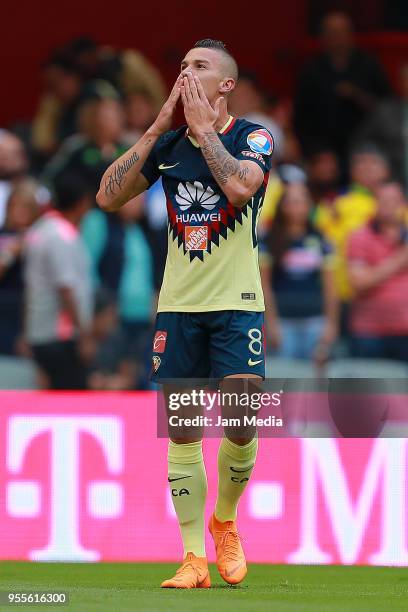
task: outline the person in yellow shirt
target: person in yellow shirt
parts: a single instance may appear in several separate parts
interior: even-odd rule
[[[375,190],[389,175],[389,167],[387,161],[378,150],[368,146],[357,150],[352,154],[350,165],[351,184],[347,193],[338,197],[332,202],[323,202],[318,205],[315,212],[315,223],[320,232],[333,244],[335,251],[335,273],[337,290],[341,301],[346,303],[350,300],[352,293],[347,274],[346,259],[345,255],[348,239],[352,232],[362,226],[373,217],[376,211],[376,201],[374,195]]]

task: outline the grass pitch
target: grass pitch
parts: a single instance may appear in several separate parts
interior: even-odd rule
[[[293,566],[250,564],[248,577],[240,586],[230,587],[219,578],[215,566],[211,566],[212,587],[208,590],[201,589],[188,591],[159,588],[160,582],[174,574],[177,564],[147,563],[53,564],[14,562],[0,562],[0,591],[26,592],[31,591],[67,591],[70,599],[69,605],[27,605],[17,607],[78,612],[135,612],[199,611],[246,612],[258,611],[299,612],[385,612],[408,609],[408,570],[403,568],[349,567],[329,566]],[[0,606],[0,610],[9,610],[16,606]]]

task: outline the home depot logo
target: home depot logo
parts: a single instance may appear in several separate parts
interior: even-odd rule
[[[185,247],[187,251],[194,250],[206,250],[208,243],[208,226],[185,226]]]

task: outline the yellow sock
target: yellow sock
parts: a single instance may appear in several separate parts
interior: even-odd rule
[[[168,454],[168,479],[171,493],[180,528],[184,549],[184,558],[187,553],[191,552],[200,557],[206,556],[205,547],[204,514],[207,491],[207,481],[202,450],[202,441],[185,444],[179,444],[169,441]]]
[[[258,445],[258,437],[253,438],[248,444],[241,446],[237,445],[224,436],[221,442],[218,454],[218,491],[215,509],[215,516],[221,522],[235,520],[237,515],[237,507],[239,500],[247,485],[255,463]]]

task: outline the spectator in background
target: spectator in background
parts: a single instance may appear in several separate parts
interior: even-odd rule
[[[42,187],[33,179],[22,179],[14,187],[8,199],[5,225],[0,231],[0,353],[12,355],[17,351],[17,342],[23,331],[23,314],[22,310],[23,294],[22,256],[23,241],[25,233],[41,214],[41,200],[39,196]]]
[[[154,272],[154,286],[157,293],[159,292],[162,282],[167,254],[168,222],[166,198],[163,188],[161,177],[143,194],[144,198],[144,207],[146,223],[146,229],[152,253]]]
[[[141,91],[136,91],[127,95],[125,102],[126,128],[126,133],[125,138],[129,145],[133,145],[144,134],[146,130],[153,122],[156,116],[155,106],[151,97],[148,93]]]
[[[92,334],[97,346],[90,368],[88,379],[88,388],[94,390],[119,390],[135,388],[135,372],[130,363],[122,356],[123,338],[117,329],[118,319],[117,306],[114,295],[103,289],[98,289],[95,296],[95,308],[92,329]]]
[[[94,280],[94,284],[116,297],[120,326],[118,335],[111,339],[111,346],[115,356],[112,366],[113,372],[120,373],[128,379],[128,388],[134,388],[141,383],[147,348],[150,340],[154,301],[153,258],[144,228],[140,222],[143,214],[143,197],[139,196],[119,209],[117,213],[108,215],[98,208],[89,212],[82,222],[82,234],[91,257]]]
[[[91,206],[92,201],[85,185],[79,176],[72,175],[62,175],[56,184],[56,192],[55,208],[44,214],[31,228],[26,237],[24,254],[25,258],[24,278],[25,282],[25,332],[26,340],[30,346],[36,363],[47,376],[50,389],[81,389],[86,387],[86,376],[84,364],[85,356],[89,357],[90,346],[89,337],[93,306],[91,281],[88,254],[78,229],[81,219]]]
[[[408,62],[401,67],[400,78],[400,88],[401,96],[391,98],[380,103],[362,125],[356,136],[356,144],[370,142],[379,147],[387,156],[389,160],[392,174],[404,187],[408,193]]]
[[[124,113],[117,93],[108,82],[93,82],[93,97],[86,102],[80,109],[80,123],[81,133],[66,140],[60,150],[50,161],[45,168],[42,177],[45,183],[51,187],[60,173],[70,172],[80,176],[88,185],[90,193],[95,196],[98,190],[101,176],[113,161],[127,150],[129,145],[124,140]]]
[[[325,237],[334,246],[336,255],[335,262],[335,268],[337,292],[343,304],[343,332],[347,313],[347,305],[351,296],[351,289],[348,278],[346,259],[346,249],[347,241],[352,232],[365,224],[376,214],[376,200],[374,194],[377,188],[389,175],[389,167],[386,160],[379,151],[369,145],[355,151],[351,156],[350,165],[351,184],[348,191],[334,200],[331,206],[319,205],[315,213],[315,224]]]
[[[37,112],[32,124],[31,144],[37,158],[35,163],[39,167],[56,151],[63,140],[77,131],[77,121],[79,108],[84,100],[84,78],[80,68],[73,57],[61,52],[51,57],[45,64],[43,69],[44,93],[40,101]]]
[[[21,140],[14,134],[4,129],[0,129],[0,229],[3,225],[6,217],[7,202],[14,185],[18,181],[28,172],[28,160],[24,146]]]
[[[262,238],[273,223],[277,208],[284,194],[286,187],[291,184],[307,184],[307,176],[304,170],[299,166],[292,164],[279,164],[274,171],[270,173],[269,179],[266,192],[259,219],[258,234]]]
[[[261,262],[261,273],[266,305],[266,325],[267,337],[279,356],[289,358],[314,359],[320,364],[328,358],[331,347],[337,336],[338,317],[337,300],[335,292],[331,248],[311,224],[310,219],[312,204],[309,191],[304,184],[292,184],[287,186],[278,207],[272,228],[265,238]]]
[[[316,204],[326,207],[330,209],[334,201],[340,194],[340,187],[339,164],[335,152],[324,147],[320,147],[313,151],[307,161],[307,168],[308,184],[312,199]]]
[[[155,114],[159,112],[166,98],[166,87],[158,70],[139,52],[134,49],[122,50],[117,50],[112,47],[104,45],[99,45],[91,38],[84,36],[71,40],[63,49],[65,54],[73,57],[87,80],[101,79],[110,82],[124,98],[135,92],[144,92],[152,102]]]
[[[123,50],[117,51],[109,47],[101,46],[88,37],[78,37],[57,50],[44,66],[44,91],[32,128],[32,145],[37,154],[39,167],[58,147],[63,140],[77,131],[78,109],[89,96],[87,89],[97,79],[110,83],[123,97],[137,91],[145,91],[152,101],[156,113],[160,109],[166,98],[166,90],[160,74],[140,53],[134,50]]]
[[[274,142],[274,158],[281,158],[284,146],[282,129],[272,117],[266,113],[267,101],[255,74],[249,71],[241,71],[239,77],[237,84],[230,97],[229,104],[229,108],[232,115],[245,118],[249,121],[262,125],[272,134]]]
[[[397,183],[387,182],[377,189],[377,211],[375,219],[369,224],[352,235],[348,246],[348,257],[350,280],[355,293],[351,306],[351,316],[350,325],[352,336],[352,354],[357,357],[372,358],[387,358],[408,361],[408,233],[404,218],[407,206],[401,186]]]
[[[373,109],[378,101],[390,95],[390,86],[383,70],[374,58],[355,46],[353,34],[353,26],[349,17],[344,13],[335,11],[325,16],[322,22],[321,33],[322,52],[307,63],[300,75],[295,96],[295,128],[306,158],[316,143],[324,144],[336,152],[339,159],[342,172],[346,171],[350,139],[357,128]]]

